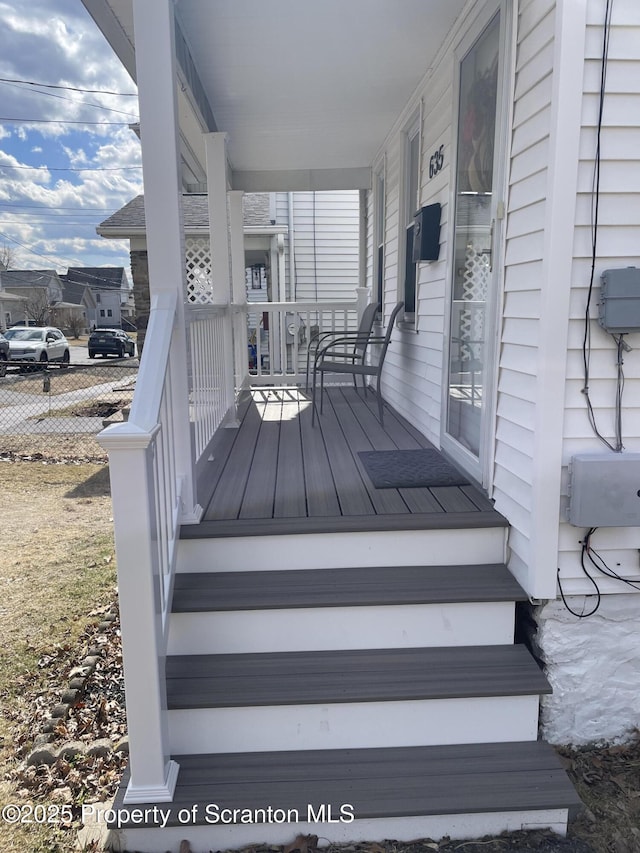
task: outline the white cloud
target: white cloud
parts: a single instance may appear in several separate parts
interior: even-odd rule
[[[78,0],[0,0],[0,76],[23,83],[0,83],[2,99],[0,125],[0,243],[14,241],[22,268],[43,265],[42,254],[55,260],[59,271],[70,265],[128,265],[128,245],[126,241],[108,241],[95,235],[97,225],[143,189],[139,140],[127,125],[137,119],[137,99],[112,94],[77,92],[72,88],[134,93],[135,86]],[[52,89],[28,83],[48,83],[68,88]]]

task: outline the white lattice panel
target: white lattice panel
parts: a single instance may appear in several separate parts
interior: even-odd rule
[[[212,281],[210,245],[208,237],[187,237],[185,241],[186,274],[187,284],[187,301],[192,304],[214,304]]]

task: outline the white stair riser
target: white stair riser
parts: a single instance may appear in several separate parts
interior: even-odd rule
[[[510,602],[462,603],[328,608],[190,613],[175,613],[171,615],[168,645],[168,654],[213,654],[284,651],[320,650],[512,644],[514,635],[514,604]]]
[[[427,559],[431,565],[473,565],[504,562],[506,534],[504,527],[490,528],[441,530],[387,531],[360,533],[285,535],[184,540],[179,542],[177,572],[235,571],[322,568],[340,568],[363,566],[405,565],[424,565]]]
[[[178,853],[183,838],[188,837],[192,853],[208,853],[212,850],[227,850],[255,846],[256,840],[269,845],[285,845],[299,835],[316,835],[320,838],[319,846],[351,842],[376,841],[387,838],[408,842],[420,838],[440,839],[445,836],[458,840],[498,835],[503,832],[513,832],[524,830],[549,829],[561,836],[565,836],[568,814],[566,809],[551,809],[536,811],[521,811],[367,819],[356,819],[350,823],[306,822],[302,814],[300,822],[197,826],[187,824],[179,827],[126,829],[119,834],[120,849],[135,850],[141,853],[157,853],[158,849]],[[317,810],[318,804],[309,804]]]
[[[383,747],[422,745],[524,741],[537,739],[539,696],[521,696],[379,702],[172,710],[168,712],[170,752],[175,755],[183,754]]]

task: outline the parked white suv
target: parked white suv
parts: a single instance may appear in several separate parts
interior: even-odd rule
[[[19,327],[14,326],[6,330],[5,337],[9,340],[10,360],[30,361],[43,363],[52,362],[70,363],[70,353],[68,341],[59,329],[52,327],[33,327],[29,326]]]

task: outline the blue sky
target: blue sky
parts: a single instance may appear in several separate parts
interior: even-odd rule
[[[113,241],[99,237],[94,231],[101,221],[143,190],[139,140],[128,125],[137,121],[137,90],[79,0],[0,0],[0,207],[0,252],[10,251],[13,269],[54,268],[63,273],[70,266],[129,266],[128,241]]]

